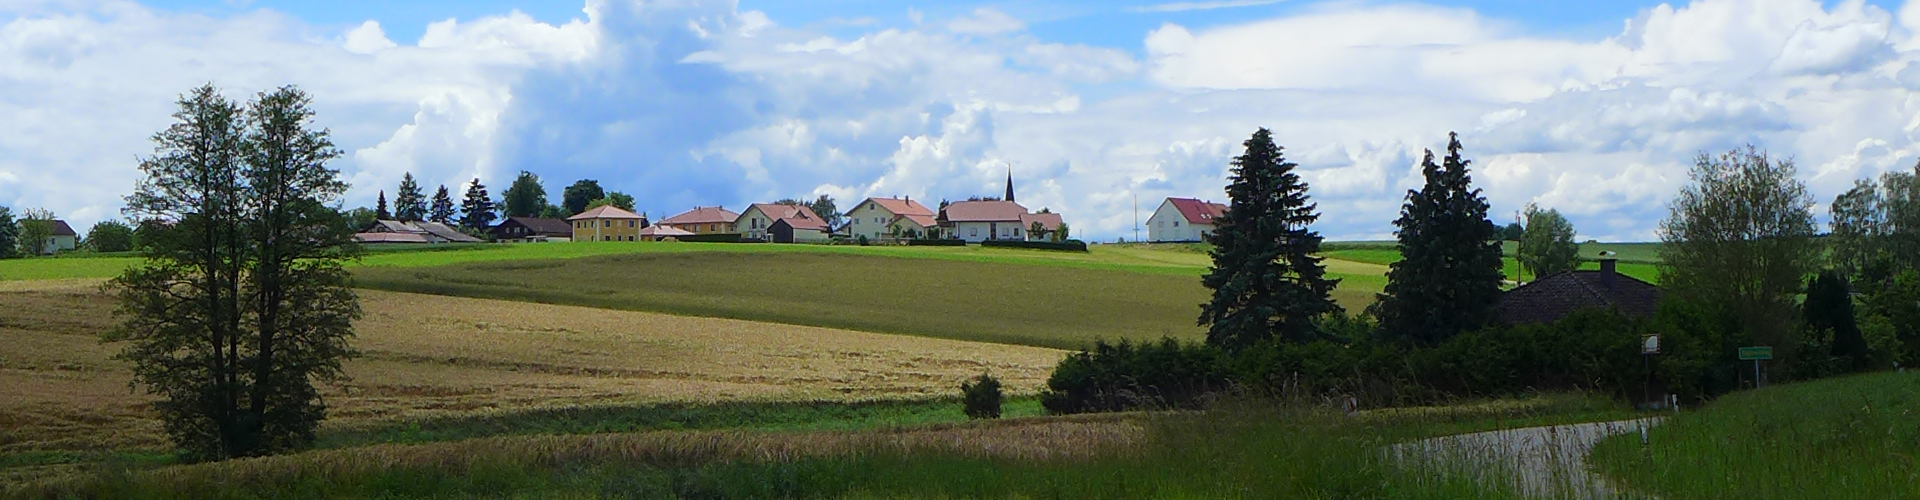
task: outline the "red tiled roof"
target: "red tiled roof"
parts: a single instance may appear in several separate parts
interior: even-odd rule
[[[1014,202],[1004,201],[962,201],[950,203],[944,211],[945,219],[950,222],[1008,222],[1021,221],[1024,215],[1028,215],[1028,211],[1025,207]]]
[[[817,220],[821,218],[805,205],[788,205],[769,203],[757,203],[750,206],[748,213],[757,208],[769,219],[777,220],[798,217],[803,217]],[[735,222],[738,218],[734,219],[726,222]]]
[[[937,226],[938,222],[936,218],[932,215],[898,215],[894,218],[894,222],[904,219],[908,220],[924,228]]]
[[[1026,214],[1021,217],[1021,224],[1023,228],[1032,226],[1035,222],[1039,222],[1046,230],[1057,230],[1064,220],[1059,213],[1041,213],[1039,214]]]
[[[826,223],[817,217],[788,217],[777,219],[776,222],[784,222],[794,229],[811,229],[826,232],[831,230]]]
[[[604,205],[602,206],[593,208],[581,213],[567,218],[566,220],[571,221],[594,219],[642,219],[643,217],[632,212],[610,205]]]
[[[693,210],[670,217],[659,222],[659,224],[696,224],[719,223],[732,223],[737,220],[740,214],[715,206],[717,207],[697,207]]]
[[[922,215],[930,217],[937,215],[935,211],[917,202],[907,199],[885,198],[873,197],[866,200],[879,206],[896,215]]]
[[[1168,202],[1172,203],[1185,219],[1191,224],[1215,224],[1217,219],[1225,214],[1228,208],[1226,205],[1187,198],[1168,198]]]

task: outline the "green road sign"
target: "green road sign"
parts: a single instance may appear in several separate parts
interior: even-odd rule
[[[1756,347],[1742,347],[1738,349],[1739,360],[1769,360],[1773,358],[1773,352],[1772,347],[1766,346],[1760,346]]]

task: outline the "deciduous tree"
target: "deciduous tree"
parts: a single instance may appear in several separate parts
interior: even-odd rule
[[[1284,158],[1283,149],[1273,142],[1270,131],[1262,127],[1243,143],[1245,152],[1233,160],[1227,193],[1232,205],[1207,240],[1211,245],[1212,270],[1201,281],[1213,292],[1210,301],[1203,304],[1199,324],[1209,328],[1207,344],[1236,351],[1276,338],[1287,342],[1306,343],[1319,337],[1315,321],[1323,315],[1342,310],[1329,296],[1339,280],[1327,278],[1319,253],[1322,238],[1309,227],[1318,217],[1315,204],[1309,201],[1307,184],[1295,173],[1297,165]]]
[[[35,256],[50,253],[49,241],[53,234],[55,215],[47,209],[29,208],[24,211],[19,222],[19,238],[26,254]]]
[[[563,192],[563,207],[567,212],[566,216],[576,215],[588,209],[588,205],[592,202],[606,197],[606,193],[596,180],[590,179],[582,179],[565,188]]]
[[[95,224],[88,232],[86,236],[86,246],[97,252],[123,252],[132,250],[135,244],[134,227],[121,221],[107,220]]]
[[[1529,203],[1522,212],[1526,222],[1517,250],[1517,259],[1523,268],[1536,279],[1576,269],[1579,262],[1579,247],[1575,240],[1575,231],[1570,222],[1555,209],[1542,210],[1537,205]]]
[[[537,217],[548,204],[545,190],[538,176],[526,171],[521,171],[507,190],[503,193],[502,210],[506,217]]]
[[[344,217],[328,206],[343,194],[346,186],[326,163],[339,155],[324,130],[313,129],[309,97],[290,86],[260,95],[243,110],[208,85],[181,98],[175,124],[155,136],[156,154],[141,161],[142,177],[126,211],[165,224],[147,244],[145,264],[127,271],[109,284],[119,298],[121,324],[104,338],[128,343],[119,358],[134,364],[134,380],[159,398],[154,404],[174,442],[193,459],[216,459],[260,455],[306,448],[327,411],[313,382],[341,380],[341,361],[354,354],[348,344],[359,307],[341,263],[356,250]]]

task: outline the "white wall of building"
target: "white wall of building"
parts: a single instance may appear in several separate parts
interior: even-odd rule
[[[876,203],[864,203],[846,214],[849,237],[865,236],[870,239],[878,239],[890,236],[890,223],[897,214],[893,213]]]
[[[1193,242],[1202,241],[1203,237],[1213,231],[1213,224],[1191,224],[1170,201],[1164,201],[1147,221],[1148,242]]]

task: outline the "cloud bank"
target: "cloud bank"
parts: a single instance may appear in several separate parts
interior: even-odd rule
[[[1228,161],[1255,127],[1268,127],[1302,169],[1324,214],[1319,230],[1336,239],[1387,238],[1422,148],[1440,148],[1448,131],[1459,130],[1476,165],[1475,180],[1502,215],[1532,201],[1563,210],[1587,239],[1649,240],[1695,154],[1753,143],[1795,159],[1818,197],[1829,199],[1858,178],[1914,164],[1920,144],[1920,0],[1890,12],[1858,0],[1703,0],[1646,9],[1605,40],[1543,38],[1485,12],[1411,4],[1325,3],[1295,14],[1223,26],[1164,25],[1146,34],[1137,48],[1058,43],[1029,32],[1025,21],[989,8],[901,27],[870,26],[857,35],[834,36],[792,26],[724,0],[591,0],[576,21],[551,25],[517,14],[434,23],[417,41],[391,40],[376,21],[345,27],[314,26],[264,8],[226,18],[174,13],[121,1],[75,0],[0,7],[0,205],[50,208],[82,227],[116,215],[153,133],[166,126],[177,94],[211,80],[237,98],[289,82],[310,90],[345,157],[335,164],[354,186],[349,202],[366,205],[410,171],[427,183],[454,185],[478,177],[498,191],[520,169],[541,174],[552,194],[580,177],[638,196],[640,208],[661,216],[700,204],[736,206],[783,197],[905,195],[925,200],[997,194],[1010,167],[1023,203],[1062,212],[1082,236],[1133,238],[1135,199],[1147,211],[1166,195],[1221,199]]]

